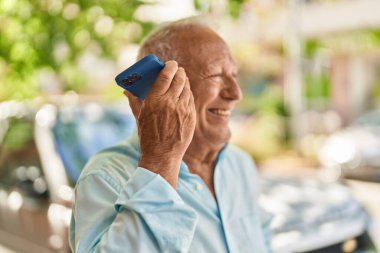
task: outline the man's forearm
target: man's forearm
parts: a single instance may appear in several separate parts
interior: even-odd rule
[[[177,186],[179,170],[178,168],[180,167],[181,161],[180,159],[175,159],[168,157],[150,157],[142,156],[139,163],[139,167],[141,167],[149,170],[155,173],[160,175],[162,177],[175,189],[177,189]]]

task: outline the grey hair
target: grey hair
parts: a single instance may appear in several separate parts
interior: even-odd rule
[[[194,17],[190,18],[184,19],[178,21],[165,24],[160,26],[148,35],[142,43],[140,49],[139,49],[137,58],[138,60],[149,54],[154,54],[158,56],[161,60],[165,61],[172,60],[181,61],[181,54],[176,43],[176,38],[183,32],[193,28],[198,28],[211,30],[210,23],[206,19],[198,17]]]

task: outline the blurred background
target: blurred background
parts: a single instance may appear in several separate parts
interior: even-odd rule
[[[163,23],[194,16],[201,16],[226,40],[240,67],[239,79],[244,95],[231,120],[232,142],[249,152],[255,160],[262,176],[260,202],[263,209],[272,214],[273,248],[275,252],[380,252],[380,220],[380,2],[376,0],[129,0],[96,1],[79,0],[2,0],[0,7],[0,252],[69,252],[67,231],[70,221],[73,188],[83,166],[90,156],[130,135],[135,124],[126,99],[114,81],[116,75],[134,62],[140,42],[153,29]]]

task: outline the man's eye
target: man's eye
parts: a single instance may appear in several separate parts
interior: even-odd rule
[[[222,79],[222,74],[220,73],[216,73],[218,74],[213,74],[208,76],[207,79],[216,80],[220,79],[221,77]]]

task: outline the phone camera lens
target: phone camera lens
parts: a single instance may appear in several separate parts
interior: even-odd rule
[[[133,82],[133,80],[128,79],[130,78],[126,78],[122,80],[122,83],[125,85],[131,85]]]
[[[141,76],[139,74],[135,73],[134,72],[131,76],[131,77],[133,80],[137,80],[141,79]]]
[[[133,81],[135,81],[141,79],[141,76],[139,74],[135,73],[131,74],[128,76],[128,80],[129,79]]]

